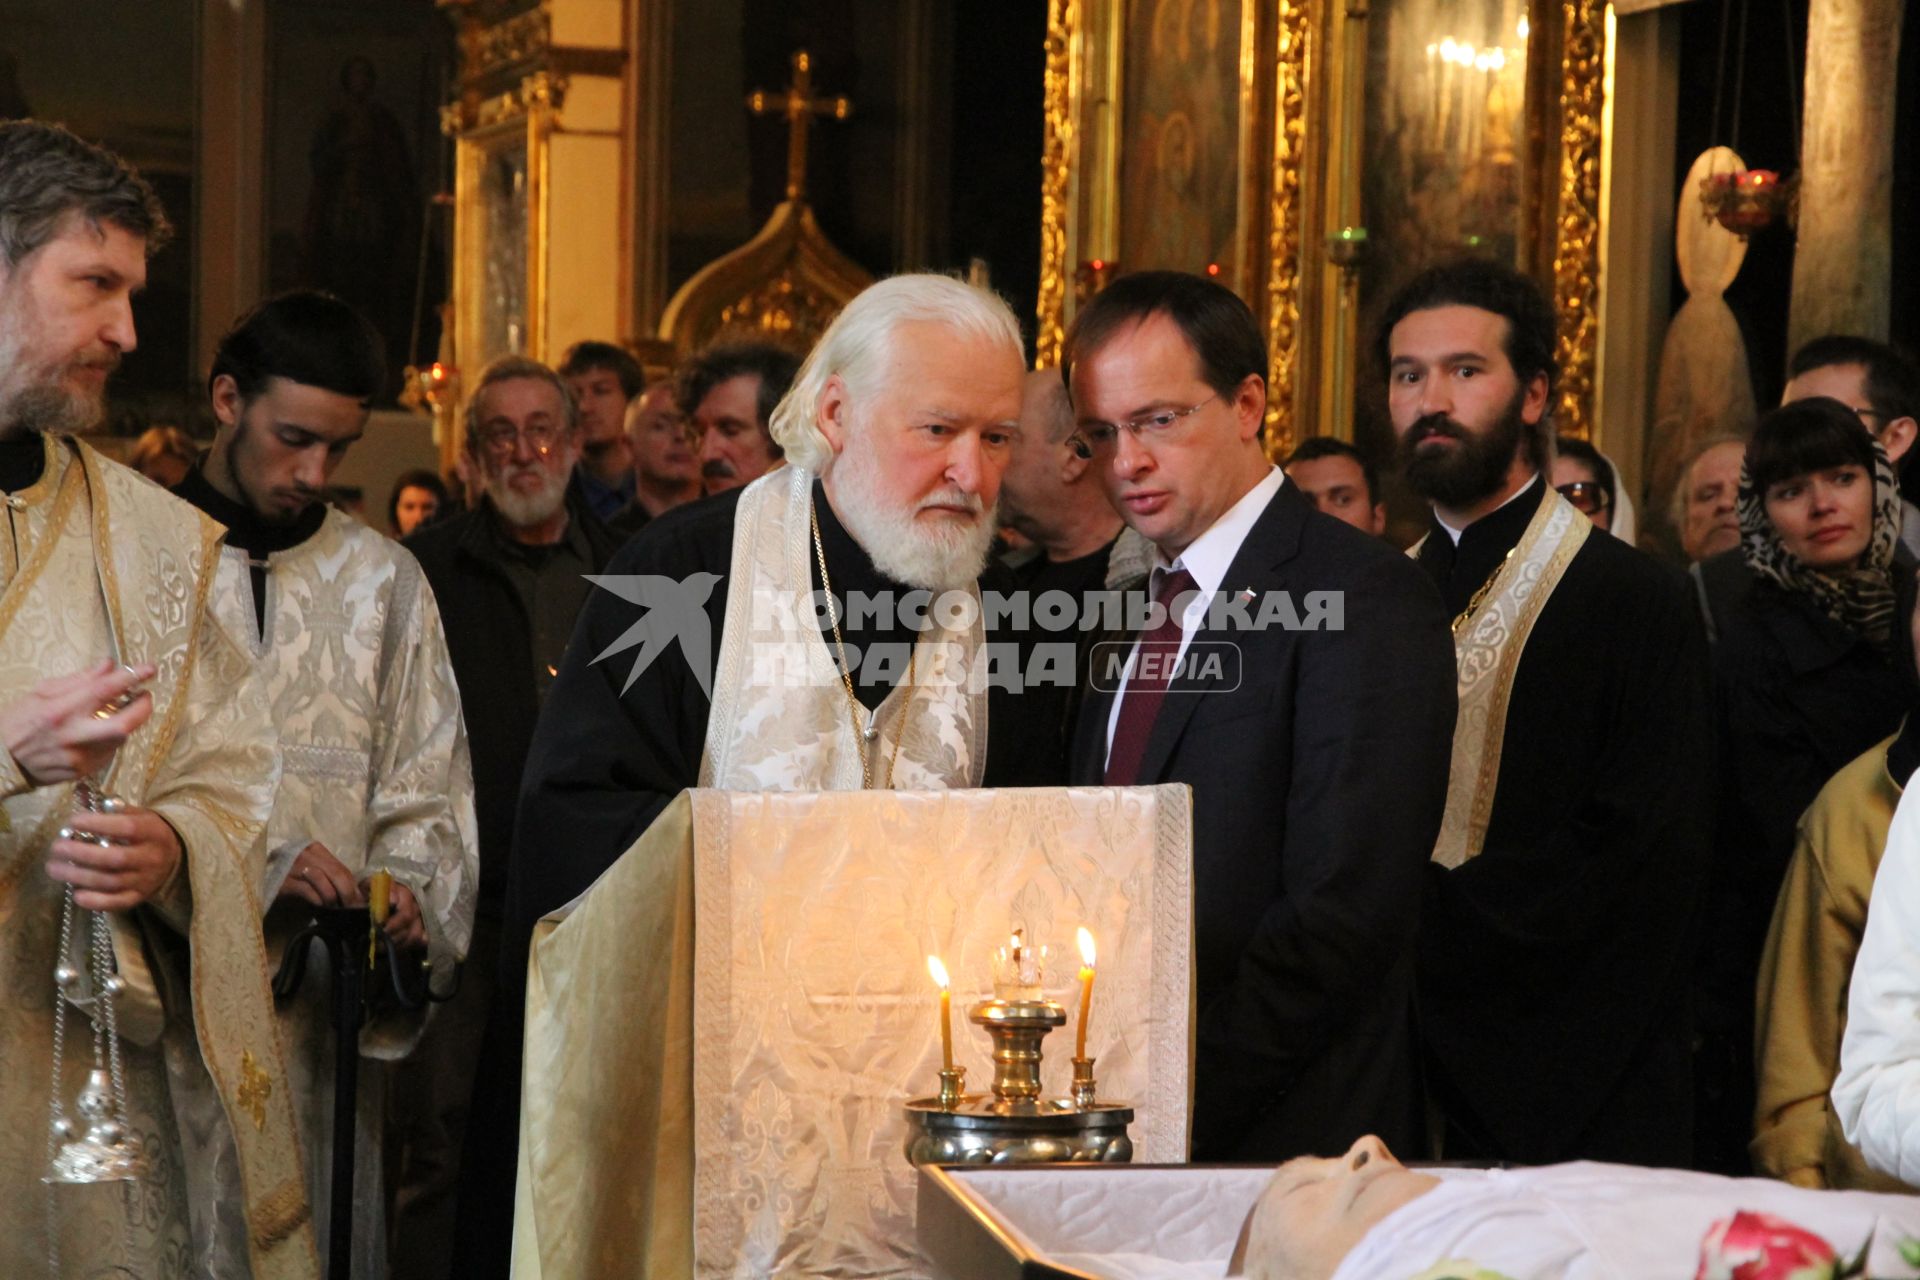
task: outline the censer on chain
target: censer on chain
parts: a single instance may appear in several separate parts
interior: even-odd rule
[[[50,1184],[88,1184],[137,1180],[145,1173],[146,1159],[130,1123],[116,1007],[126,981],[118,974],[108,920],[104,913],[79,909],[71,884],[64,890],[54,976],[53,1079],[49,1140],[49,1169],[43,1180]],[[84,1127],[77,1126],[65,1109],[64,1056],[69,1004],[87,1012],[91,1026],[91,1067],[73,1105]],[[127,809],[125,802],[100,790],[94,780],[82,777],[73,790],[76,812],[113,813]],[[131,691],[93,713],[97,718],[106,719],[133,702],[138,694]],[[111,841],[68,827],[60,831],[60,838],[106,845]]]

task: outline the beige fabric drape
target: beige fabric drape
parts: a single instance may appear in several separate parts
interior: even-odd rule
[[[989,957],[1016,922],[1053,949],[1047,987],[1072,1010],[1075,927],[1085,923],[1101,945],[1090,1039],[1104,1096],[1134,1103],[1136,1160],[1178,1161],[1186,1158],[1192,1030],[1190,792],[1180,787],[801,793],[692,792],[680,797],[585,896],[539,926],[531,953],[514,1275],[552,1280],[575,1276],[907,1276],[927,1273],[913,1241],[914,1173],[905,1160],[904,1101],[934,1092],[940,1053],[936,997],[924,956],[941,954],[954,978],[955,1053],[976,1092],[991,1080],[988,1040],[964,1015],[989,989]],[[1066,1093],[1073,1022],[1049,1038],[1043,1080],[1050,1095]]]

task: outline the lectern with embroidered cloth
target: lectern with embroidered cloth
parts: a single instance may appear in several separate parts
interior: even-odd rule
[[[1148,788],[757,793],[698,790],[682,794],[588,893],[539,925],[530,959],[514,1264],[516,1277],[781,1276],[901,1277],[928,1273],[913,1241],[914,1173],[904,1157],[904,1101],[935,1092],[941,1056],[937,998],[924,961],[938,953],[953,975],[955,1057],[978,1092],[992,1079],[987,1038],[964,1020],[966,1008],[988,994],[990,958],[1016,924],[1053,950],[1046,987],[1069,1000],[1078,963],[1071,942],[1082,924],[1100,940],[1088,1049],[1097,1061],[1101,1095],[1133,1103],[1135,1159],[1166,1163],[1186,1158],[1191,1046],[1190,792],[1178,785]],[[1042,1075],[1047,1096],[1068,1094],[1070,1042],[1054,1036]]]

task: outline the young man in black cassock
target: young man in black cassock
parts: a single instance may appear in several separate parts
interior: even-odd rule
[[[1384,315],[1379,346],[1402,463],[1411,487],[1433,504],[1431,529],[1412,552],[1440,588],[1453,621],[1460,701],[1446,814],[1430,870],[1417,964],[1416,1009],[1440,1149],[1447,1157],[1545,1163],[1579,1158],[1677,1166],[1690,1159],[1690,1021],[1687,1000],[1691,938],[1709,856],[1710,744],[1704,633],[1683,583],[1626,543],[1600,535],[1549,486],[1554,315],[1534,283],[1505,267],[1478,261],[1433,268],[1405,286]]]

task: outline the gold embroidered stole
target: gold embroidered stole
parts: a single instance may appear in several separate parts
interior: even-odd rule
[[[240,787],[271,791],[272,747],[263,706],[257,724],[234,714],[236,702],[259,691],[244,687],[244,667],[210,620],[209,602],[224,528],[79,442],[69,442],[83,468],[93,527],[93,554],[111,622],[118,661],[156,665],[154,714],[117,755],[106,785],[135,804],[164,803],[163,794],[178,797],[207,819],[203,839],[184,839],[194,905],[189,926],[191,1015],[199,1051],[236,1144],[252,1268],[256,1280],[318,1275],[304,1176],[262,929],[258,859],[268,795],[241,796]],[[172,777],[172,767],[180,755],[261,764],[265,778]]]
[[[806,598],[811,590],[811,509],[813,472],[790,465],[771,472],[746,488],[736,510],[726,612],[713,682],[713,700],[699,777],[699,786],[743,791],[858,790],[863,786],[862,746],[868,753],[876,786],[883,786],[887,763],[899,745],[893,780],[896,790],[916,790],[979,786],[985,768],[987,709],[984,675],[984,629],[976,586],[970,627],[948,630],[931,621],[915,644],[915,687],[896,685],[872,716],[879,733],[868,743],[861,743],[844,686]]]
[[[1497,786],[1510,690],[1522,652],[1543,607],[1593,527],[1585,517],[1556,493],[1542,502],[1479,608],[1455,633],[1458,702],[1446,807],[1432,859],[1449,868],[1458,867],[1481,852]],[[1417,555],[1419,543],[1408,552]]]

